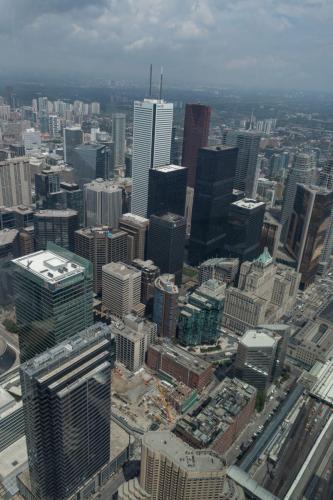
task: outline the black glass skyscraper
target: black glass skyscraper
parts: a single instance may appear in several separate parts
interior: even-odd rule
[[[69,498],[89,479],[101,469],[110,459],[111,378],[111,371],[114,361],[114,342],[109,328],[105,325],[98,323],[25,363],[20,367],[30,479],[31,498],[57,500]]]
[[[147,216],[158,215],[169,212],[183,216],[185,210],[187,175],[187,168],[175,165],[168,165],[166,166],[158,167],[154,169],[150,169],[149,174],[148,205]]]
[[[237,160],[237,154],[238,150],[236,147],[220,146],[206,147],[199,150],[192,217],[192,225],[189,249],[189,260],[191,264],[196,265],[210,257],[216,257],[222,255],[225,240],[228,209],[233,200],[233,186]]]
[[[228,216],[227,235],[224,247],[224,256],[239,258],[241,263],[247,260],[252,260],[257,258],[261,252],[261,237],[263,222],[265,211],[265,203],[246,198],[243,198],[231,204],[229,210]]]
[[[175,281],[177,285],[181,284],[184,254],[185,236],[186,223],[184,217],[170,213],[159,216],[153,214],[150,218],[150,224],[148,238],[148,258],[152,260],[160,269],[162,273],[175,274]]]

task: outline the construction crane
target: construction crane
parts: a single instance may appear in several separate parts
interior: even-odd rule
[[[159,391],[160,395],[160,398],[165,410],[167,415],[167,419],[170,424],[173,420],[173,416],[170,407],[165,398],[164,391],[164,390],[160,382],[158,380],[157,385],[157,387]]]

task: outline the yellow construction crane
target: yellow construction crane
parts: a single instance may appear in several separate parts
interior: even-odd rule
[[[161,400],[165,410],[167,414],[167,418],[169,423],[171,423],[173,420],[173,416],[170,407],[165,398],[164,391],[164,389],[159,381],[157,381],[157,387],[159,391]]]

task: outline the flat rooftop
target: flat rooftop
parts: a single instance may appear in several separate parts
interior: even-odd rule
[[[141,271],[138,269],[134,267],[124,263],[120,262],[112,262],[107,264],[102,267],[103,273],[111,274],[123,280],[131,276],[135,277],[133,276],[141,275]]]
[[[226,283],[220,283],[218,280],[214,279],[210,279],[206,281],[193,293],[201,294],[205,295],[204,296],[213,298],[219,300],[225,299]]]
[[[154,215],[151,216],[154,217],[155,217],[164,221],[174,223],[172,224],[178,223],[185,224],[185,219],[183,216],[169,212],[167,212],[160,216]]]
[[[187,168],[182,166],[171,164],[169,165],[168,165],[157,167],[153,170],[156,170],[160,172],[165,173],[176,171],[184,170]]]
[[[313,321],[308,321],[305,326],[293,335],[290,341],[291,345],[308,349],[314,354],[322,355],[326,358],[333,353],[333,329],[319,320]]]
[[[256,389],[250,385],[243,382],[236,378],[232,379],[226,378],[221,383],[207,399],[202,404],[199,412],[195,411],[178,420],[176,427],[176,431],[181,433],[184,432],[192,437],[200,446],[206,448],[212,445],[221,433],[226,432],[236,418],[256,394]]]
[[[125,213],[127,214],[123,214],[120,218],[120,221],[124,221],[133,222],[139,224],[143,224],[147,225],[149,222],[149,220],[141,216],[137,215],[133,213]]]
[[[324,364],[321,367],[319,371],[316,375],[317,382],[316,382],[311,391],[311,395],[316,398],[328,404],[333,407],[333,360],[329,360]]]
[[[236,146],[230,145],[221,144],[217,145],[207,146],[203,148],[200,148],[206,150],[211,151],[215,151],[217,152],[223,150],[233,150],[237,148]]]
[[[96,179],[91,182],[84,185],[84,188],[87,189],[100,192],[121,192],[121,188],[118,183],[115,182],[102,179]]]
[[[184,366],[190,370],[194,372],[199,374],[206,370],[211,366],[208,362],[180,347],[167,343],[161,344],[154,344],[149,347],[159,352],[164,355],[174,359],[178,363]]]
[[[5,449],[0,454],[0,482],[4,481],[8,477],[28,466],[28,457],[27,453],[26,440],[25,436],[23,436]]]
[[[64,217],[62,218],[75,216],[79,213],[77,211],[69,209],[65,209],[63,210],[40,210],[35,212],[34,214],[35,216],[40,218],[45,217],[45,218],[50,217]]]
[[[257,330],[247,330],[240,340],[240,343],[249,348],[273,348],[276,342],[276,340],[272,337],[263,331]]]
[[[70,261],[59,255],[49,250],[43,250],[35,253],[23,256],[13,260],[12,262],[19,267],[24,269],[46,282],[53,284],[84,273],[85,269],[74,261]]]
[[[179,291],[178,286],[174,284],[175,276],[172,274],[163,274],[156,278],[155,282],[155,286],[161,290],[170,293],[177,294]]]
[[[256,201],[255,199],[245,198],[243,198],[232,203],[233,206],[236,206],[242,208],[250,209],[254,209],[265,205],[265,203],[263,202]]]
[[[166,456],[184,470],[191,472],[203,473],[212,472],[218,472],[223,470],[226,464],[224,460],[216,453],[209,450],[195,450],[181,440],[169,431],[151,431],[144,434],[142,441],[143,445],[148,447],[159,453],[163,454]]]
[[[15,229],[2,229],[4,230],[0,230],[0,246],[4,246],[13,243],[18,234],[18,231]]]

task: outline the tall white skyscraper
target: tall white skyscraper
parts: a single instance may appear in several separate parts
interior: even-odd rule
[[[112,115],[112,138],[114,145],[114,162],[113,166],[114,170],[117,169],[123,169],[125,162],[125,143],[126,121],[126,115],[121,113],[116,113]]]
[[[134,108],[133,148],[132,167],[133,184],[132,193],[132,213],[145,217],[147,213],[149,171],[148,169],[170,164],[171,141],[173,116],[173,103],[167,103],[163,100],[151,99],[144,99],[144,101],[134,101]]]

